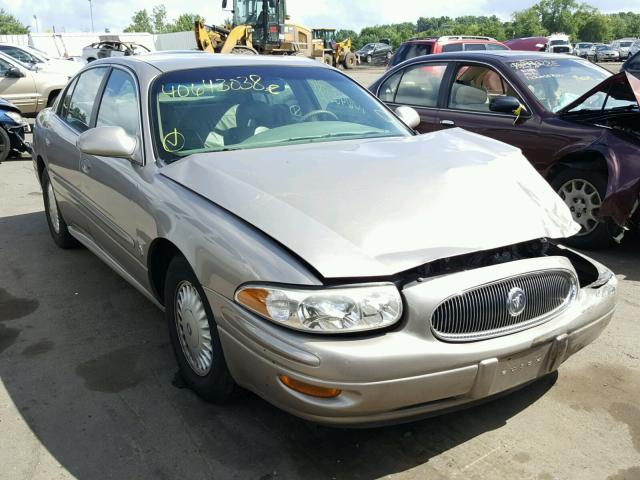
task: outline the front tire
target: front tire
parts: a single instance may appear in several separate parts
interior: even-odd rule
[[[602,173],[591,170],[572,168],[566,168],[559,172],[551,181],[551,185],[560,196],[570,209],[574,219],[581,227],[580,232],[566,240],[566,243],[577,248],[596,249],[610,246],[613,242],[611,221],[598,221],[599,211],[606,194],[607,180]]]
[[[164,294],[165,304],[165,316],[167,320],[171,342],[181,375],[189,387],[205,400],[216,403],[226,402],[233,395],[236,385],[227,367],[220,341],[217,328],[210,306],[199,282],[185,258],[178,254],[170,263],[166,277]]]
[[[43,194],[45,213],[50,233],[54,241],[60,248],[65,249],[76,248],[80,246],[79,242],[68,232],[68,227],[61,214],[47,170],[45,169],[42,174],[41,183]]]
[[[352,52],[350,52],[346,54],[344,61],[344,68],[347,69],[352,69],[356,67],[357,61],[355,54]]]
[[[0,127],[0,163],[7,159],[11,151],[11,141],[7,131],[4,128]]]

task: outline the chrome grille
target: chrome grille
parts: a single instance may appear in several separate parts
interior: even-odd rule
[[[435,336],[443,340],[456,342],[473,341],[504,335],[535,326],[546,321],[566,308],[574,298],[577,292],[577,281],[573,273],[567,270],[544,270],[511,277],[470,289],[444,300],[434,311],[431,318],[431,327]],[[516,315],[510,313],[509,296],[514,289],[520,289],[526,294],[526,303],[522,312]]]

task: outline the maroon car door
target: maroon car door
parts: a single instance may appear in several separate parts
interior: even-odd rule
[[[472,62],[462,62],[457,64],[449,89],[446,106],[440,110],[439,124],[443,128],[449,128],[458,127],[505,142],[522,149],[526,156],[528,151],[541,141],[538,137],[540,126],[540,120],[524,102],[516,89],[501,75],[489,65]],[[489,107],[492,97],[510,96],[518,99],[523,108],[519,116],[512,113],[499,113],[491,111]],[[534,158],[528,159],[533,162]]]
[[[413,107],[420,114],[421,124],[415,129],[422,133],[440,129],[439,122],[438,99],[447,64],[442,62],[434,63],[426,63],[413,64],[389,77],[380,87],[378,91],[378,97],[393,109],[398,106],[405,105]]]

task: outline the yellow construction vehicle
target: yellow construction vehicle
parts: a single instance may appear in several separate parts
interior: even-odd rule
[[[233,0],[233,10],[232,29],[214,25],[205,25],[201,20],[197,20],[194,26],[196,41],[198,49],[214,53],[260,54],[285,55],[302,55],[322,60],[324,48],[321,41],[313,40],[311,30],[306,27],[290,22],[289,17],[286,13],[286,0]],[[222,0],[222,9],[227,8],[227,0]]]
[[[322,41],[323,45],[323,62],[335,67],[342,66],[346,69],[350,69],[355,67],[357,63],[356,55],[352,51],[352,42],[350,37],[339,42],[336,35],[336,29],[326,28],[319,28],[312,31],[314,40]]]

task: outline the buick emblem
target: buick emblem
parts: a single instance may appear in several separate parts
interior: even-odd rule
[[[514,287],[509,291],[507,299],[507,305],[509,314],[513,317],[519,316],[524,310],[526,306],[526,294],[522,289],[518,287]]]

